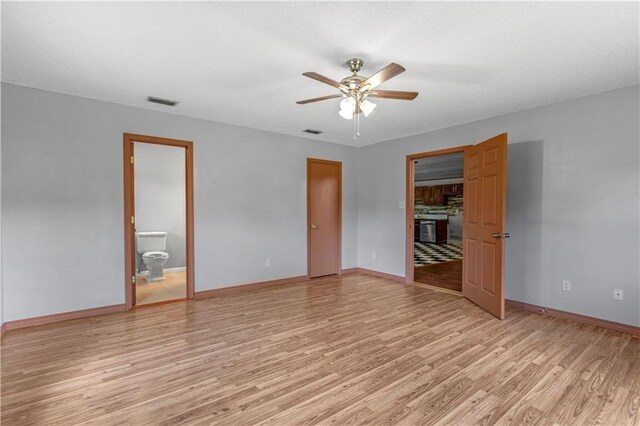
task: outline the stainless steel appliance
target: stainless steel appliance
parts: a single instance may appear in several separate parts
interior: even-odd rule
[[[432,243],[436,242],[436,220],[420,220],[420,242]]]

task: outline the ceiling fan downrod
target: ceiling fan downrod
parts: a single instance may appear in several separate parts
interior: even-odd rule
[[[354,75],[358,75],[357,74],[361,69],[364,64],[363,60],[358,58],[350,58],[346,63],[346,64]]]

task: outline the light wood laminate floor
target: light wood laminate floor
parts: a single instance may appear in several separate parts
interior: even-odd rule
[[[181,299],[186,298],[186,272],[169,272],[164,274],[164,280],[158,281],[147,282],[144,276],[138,275],[136,283],[136,305],[141,305],[177,299]]]
[[[239,293],[199,301],[178,303],[7,332],[2,340],[2,425],[42,424],[156,424],[337,424],[575,424],[638,425],[640,401],[640,339],[627,334],[508,308],[506,321],[499,321],[464,298],[415,286],[407,286],[362,274],[349,275]]]

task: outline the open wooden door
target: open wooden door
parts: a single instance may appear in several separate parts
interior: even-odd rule
[[[504,230],[506,214],[506,180],[507,134],[505,133],[466,149],[464,159],[464,197],[463,252],[464,263],[463,274],[463,295],[500,319],[504,319],[504,239],[509,236]]]
[[[307,163],[307,210],[308,228],[307,232],[308,250],[308,274],[309,278],[341,273],[341,268],[341,162],[315,159],[308,158]]]
[[[134,143],[126,132],[124,135],[123,159],[124,181],[124,229],[125,251],[125,301],[127,310],[132,309],[135,304],[136,298],[136,266],[135,243],[135,205],[134,160]]]

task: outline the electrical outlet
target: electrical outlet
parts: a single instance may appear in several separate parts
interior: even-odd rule
[[[405,207],[406,205],[404,201],[400,201],[399,204],[399,209],[405,209]]]
[[[374,250],[371,254],[372,259],[376,259],[376,253]]]
[[[623,290],[621,289],[614,289],[613,292],[613,298],[616,300],[623,300],[624,296]]]
[[[266,259],[265,263],[265,267],[270,267],[271,265],[271,261],[270,259]]]
[[[562,290],[565,291],[571,291],[571,281],[567,280],[563,280],[562,283]]]

